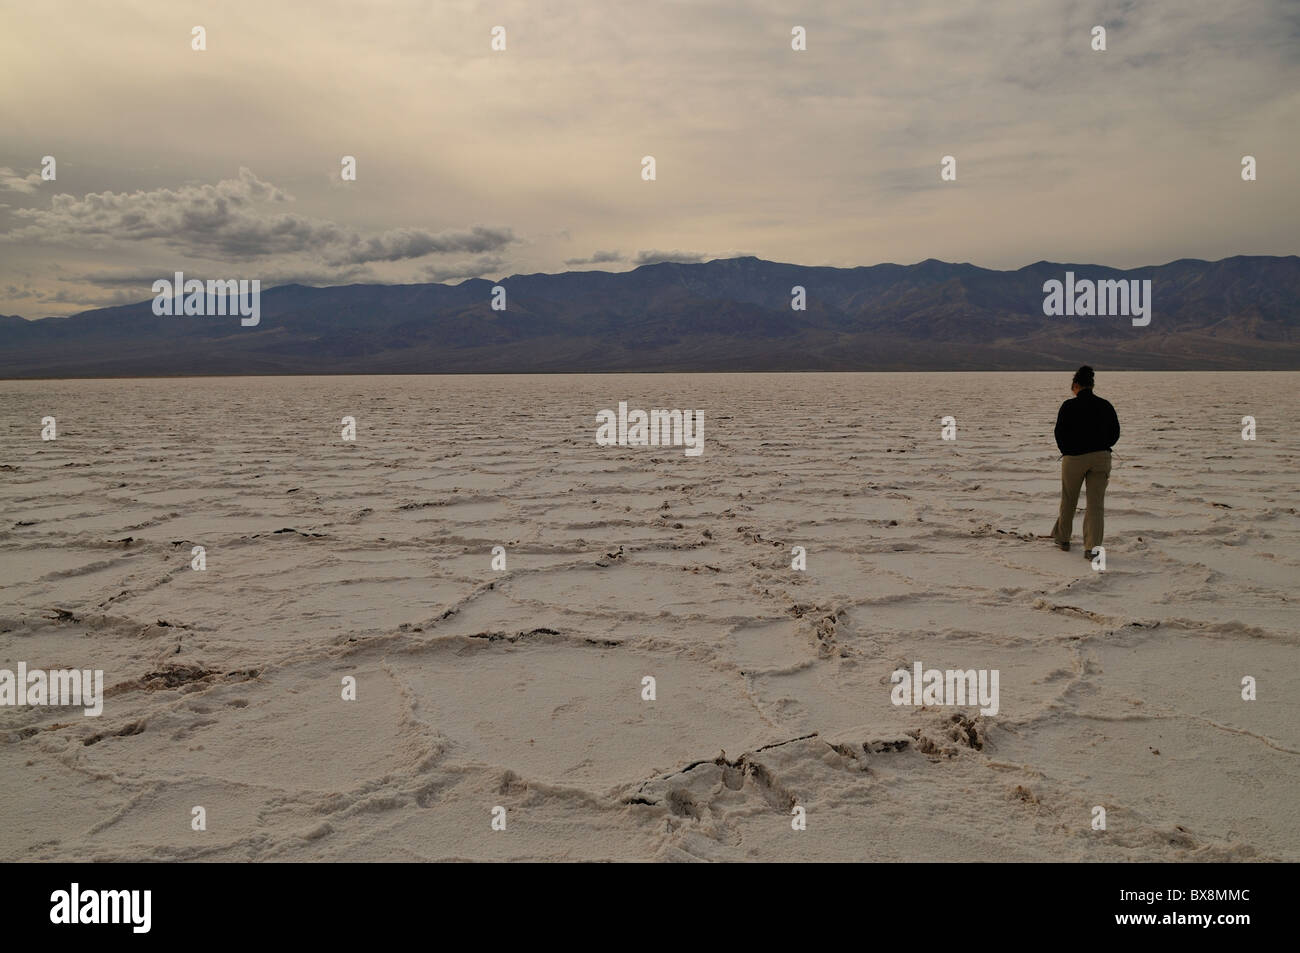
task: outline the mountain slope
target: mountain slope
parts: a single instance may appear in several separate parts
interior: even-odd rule
[[[1300,257],[1241,257],[1214,262],[1187,260],[1127,272],[1099,266],[1038,262],[1010,273],[936,261],[844,269],[775,263],[749,257],[690,264],[655,263],[625,273],[577,272],[512,276],[503,280],[509,308],[501,313],[489,307],[494,282],[476,279],[457,285],[357,285],[321,288],[289,285],[263,291],[259,326],[242,328],[237,317],[157,317],[149,302],[33,321],[0,315],[0,377],[36,377],[195,374],[981,369],[1050,369],[1088,362],[1114,369],[1300,369]],[[1143,328],[1122,317],[1045,317],[1043,281],[1063,278],[1068,269],[1081,279],[1123,278],[1152,280],[1152,321]],[[807,311],[791,310],[791,288],[806,288]]]

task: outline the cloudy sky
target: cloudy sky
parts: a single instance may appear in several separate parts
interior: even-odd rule
[[[152,281],[173,274],[318,284],[439,281],[582,268],[625,270],[656,259],[701,260],[747,253],[778,261],[847,266],[937,258],[1007,269],[1044,259],[1135,267],[1189,257],[1300,253],[1300,4],[1292,0],[816,0],[811,3],[704,0],[496,0],[310,0],[117,0],[110,4],[45,0],[0,8],[0,313],[37,317],[150,298]],[[1257,157],[1258,182],[1241,181],[1241,156]],[[940,181],[940,159],[956,156],[957,181]],[[340,179],[342,156],[356,156],[357,181]],[[1107,52],[1090,49],[1093,26],[1106,27]],[[641,180],[642,156],[655,156],[657,181]],[[793,26],[807,29],[807,51],[791,50]],[[191,50],[192,27],[205,27],[207,51]],[[491,50],[491,29],[506,27],[506,51]],[[56,180],[40,178],[45,155],[56,157]]]

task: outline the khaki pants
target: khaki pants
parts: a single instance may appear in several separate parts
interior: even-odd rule
[[[1073,522],[1081,486],[1086,482],[1086,509],[1082,527],[1085,549],[1090,551],[1102,544],[1104,524],[1104,498],[1111,467],[1111,452],[1097,451],[1085,454],[1063,457],[1061,466],[1062,488],[1058,519],[1052,530],[1052,535],[1056,541],[1069,543],[1073,530]]]

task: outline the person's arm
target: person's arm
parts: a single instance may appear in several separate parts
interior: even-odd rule
[[[1062,438],[1065,426],[1064,418],[1068,402],[1063,402],[1059,410],[1054,430],[1054,437],[1059,451],[1064,455],[1065,451]]]
[[[1113,406],[1108,404],[1110,413],[1110,434],[1108,444],[1113,447],[1119,440],[1121,430],[1117,415]]]

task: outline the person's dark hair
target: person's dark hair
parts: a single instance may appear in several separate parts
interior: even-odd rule
[[[1077,384],[1082,388],[1091,389],[1094,385],[1094,369],[1087,365],[1083,365],[1075,373],[1073,379],[1073,383]]]

